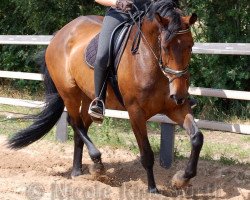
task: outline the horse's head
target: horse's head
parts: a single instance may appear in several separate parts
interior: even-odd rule
[[[159,57],[159,64],[162,72],[169,80],[169,97],[175,101],[178,105],[184,103],[188,95],[189,80],[188,65],[190,60],[193,43],[193,39],[190,30],[190,26],[195,23],[197,19],[197,15],[193,14],[190,16],[183,16],[181,10],[178,9],[178,1],[172,0],[157,0],[152,3],[149,9],[148,16],[150,20],[153,20],[153,22],[156,26],[157,35],[159,36],[158,41]]]
[[[192,49],[193,44],[194,44],[190,29],[190,26],[195,23],[197,19],[197,15],[193,14],[190,16],[173,18],[169,17],[162,17],[156,13],[155,15],[155,19],[159,29],[159,37],[160,61],[160,65],[161,69],[164,74],[169,80],[169,88],[170,92],[169,94],[170,98],[174,100],[178,105],[183,104],[188,95],[189,79],[188,66],[190,61]]]

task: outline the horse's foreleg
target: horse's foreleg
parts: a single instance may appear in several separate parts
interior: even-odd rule
[[[188,185],[190,179],[196,176],[197,171],[197,167],[199,156],[203,143],[203,135],[199,130],[196,124],[192,115],[191,114],[187,114],[184,119],[183,126],[186,130],[190,137],[192,149],[191,150],[191,154],[186,168],[185,171],[180,171],[176,173],[172,180],[172,185],[178,188],[184,187],[184,186]]]
[[[130,118],[133,131],[137,140],[137,141],[139,148],[141,157],[141,161],[142,165],[146,171],[147,172],[148,186],[148,191],[151,193],[158,193],[155,182],[153,170],[154,160],[154,154],[152,150],[148,139],[146,125],[146,121],[141,111],[135,110],[134,111],[129,111]]]

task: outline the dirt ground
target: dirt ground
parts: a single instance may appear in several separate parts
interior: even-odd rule
[[[73,179],[70,178],[72,164],[73,144],[63,144],[42,140],[24,149],[17,151],[11,150],[5,147],[6,137],[0,135],[0,200],[42,199],[59,199],[76,200],[80,199],[87,200],[91,199],[96,200],[115,200],[150,199],[154,200],[177,199],[250,199],[250,170],[248,165],[227,166],[211,161],[199,161],[198,174],[191,182],[192,185],[184,190],[176,190],[170,186],[171,179],[175,172],[184,168],[187,160],[177,160],[171,169],[166,170],[159,166],[159,158],[156,158],[155,169],[154,167],[156,181],[161,194],[148,194],[147,189],[146,174],[140,163],[139,157],[126,150],[108,148],[108,147],[100,149],[103,154],[103,161],[107,170],[106,175],[94,180],[88,172],[88,166],[92,163],[85,150],[83,161],[83,175]]]

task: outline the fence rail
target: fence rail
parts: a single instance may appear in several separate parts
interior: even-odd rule
[[[173,159],[174,137],[174,131],[173,124],[175,123],[165,116],[161,115],[157,115],[148,120],[151,121],[162,123],[161,136],[161,140],[160,159],[161,165],[167,168],[171,166]],[[198,54],[220,54],[243,55],[250,55],[250,43],[237,43],[239,44],[231,43],[195,43],[193,49],[193,53]],[[196,87],[189,87],[189,94],[195,95],[215,97],[245,100],[250,100],[250,92],[206,88]],[[31,36],[29,35],[24,36],[14,35],[0,35],[0,44],[7,45],[48,45],[53,37],[48,35]],[[195,119],[199,128],[203,128],[212,130],[229,131],[227,132],[241,133],[250,135],[250,125],[234,124],[229,124],[221,122],[210,121]],[[0,71],[0,78],[10,78],[19,79],[36,80],[40,81],[44,79],[41,74],[31,73]],[[37,101],[33,101],[0,97],[0,104],[39,108],[43,106],[43,102]],[[67,130],[66,113],[64,112],[57,126],[57,138],[63,141],[67,139],[66,130]],[[122,111],[106,110],[106,116],[116,118],[129,119],[127,111]]]

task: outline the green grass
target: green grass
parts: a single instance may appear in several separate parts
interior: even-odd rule
[[[32,120],[28,119],[22,119],[23,115],[24,116],[34,115],[40,112],[40,109],[28,108],[4,105],[0,105],[0,134],[3,134],[8,136],[9,137],[20,130],[25,128],[32,124]],[[54,140],[55,131],[56,131],[54,127],[50,132],[45,138],[50,140]],[[7,114],[7,118],[6,116]]]
[[[206,139],[207,136],[208,138],[210,133],[206,133],[204,129],[203,133],[205,137],[205,141],[202,148],[200,155],[201,159],[206,160],[213,161],[211,160],[216,160],[224,164],[228,164],[245,163],[250,161],[250,145],[249,140],[250,136],[247,136],[235,135],[235,137],[239,137],[239,142],[237,141],[231,141],[231,143],[227,143],[220,141],[219,134],[215,135],[214,134],[215,140]],[[176,134],[175,146],[175,150],[177,158],[181,158],[188,157],[190,153],[191,149],[190,141],[188,136],[185,136],[184,131],[180,132]],[[222,133],[222,137],[226,133]],[[218,139],[215,138],[218,137]]]
[[[244,163],[244,159],[245,160],[249,158],[249,154],[248,150],[245,149],[241,149],[240,145],[227,145],[215,144],[205,143],[201,152],[201,157],[206,160],[218,160],[224,164],[229,164]]]
[[[231,157],[229,157],[229,158],[223,155],[221,155],[219,160],[220,162],[221,163],[225,165],[230,165],[241,164],[238,160]]]
[[[26,127],[30,123],[24,122],[23,122],[20,120],[4,119],[6,118],[0,117],[0,130],[1,128],[0,134],[8,135],[8,136],[12,134],[12,132],[15,132],[21,129]]]
[[[0,103],[0,116],[3,116],[3,113],[6,112],[12,113],[14,114],[18,114],[29,115],[34,114],[39,112],[39,109],[29,108],[20,107],[16,106],[2,105]]]
[[[242,135],[241,137],[241,141],[244,142],[250,142],[250,136],[248,135]]]

